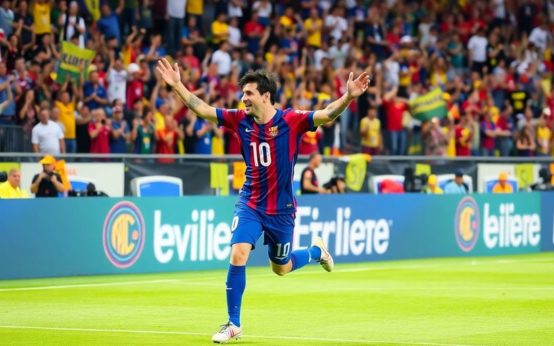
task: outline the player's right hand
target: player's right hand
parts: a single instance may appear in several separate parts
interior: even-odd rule
[[[156,69],[159,73],[162,78],[166,83],[172,87],[181,82],[181,78],[180,71],[178,64],[176,63],[172,67],[166,58],[161,58],[158,62]]]

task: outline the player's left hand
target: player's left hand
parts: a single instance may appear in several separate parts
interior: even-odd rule
[[[368,89],[370,78],[368,73],[365,71],[359,76],[355,80],[353,79],[354,75],[351,71],[347,82],[347,92],[349,96],[353,98],[357,97],[361,95]]]

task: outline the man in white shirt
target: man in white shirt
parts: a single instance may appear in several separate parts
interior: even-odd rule
[[[548,24],[545,17],[541,17],[541,24],[533,29],[531,32],[528,40],[532,43],[540,50],[541,54],[544,53],[550,39],[552,39],[551,35],[548,29]]]
[[[119,99],[125,103],[126,97],[126,88],[128,73],[124,68],[122,60],[119,56],[110,62],[110,66],[107,75],[107,80],[108,84],[107,95],[110,103],[112,103],[115,99]]]
[[[167,15],[169,16],[168,31],[167,46],[168,44],[168,53],[171,55],[175,55],[178,50],[179,52],[181,45],[181,39],[182,29],[185,24],[184,20],[185,18],[186,4],[187,0],[167,0]]]
[[[345,33],[348,29],[348,23],[344,16],[344,10],[340,7],[335,7],[332,13],[326,17],[325,21],[325,25],[326,29],[330,31],[330,36],[334,37],[338,43],[339,40]]]
[[[64,134],[59,125],[50,120],[50,111],[46,108],[42,108],[39,113],[39,123],[32,128],[32,139],[33,151],[37,153],[54,155],[58,155],[65,152]]]
[[[229,49],[229,44],[227,41],[223,41],[220,45],[220,48],[213,53],[211,60],[211,62],[217,64],[217,72],[219,76],[226,76],[230,74],[232,66],[232,59],[230,54],[228,53]]]
[[[483,68],[485,67],[487,58],[487,51],[488,41],[485,36],[483,27],[479,27],[476,34],[472,36],[468,42],[467,46],[469,51],[472,72],[473,71],[483,74]]]

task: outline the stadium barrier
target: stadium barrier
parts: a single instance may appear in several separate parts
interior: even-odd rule
[[[230,251],[229,244],[234,225],[233,214],[236,197],[221,197],[195,196],[180,198],[103,198],[0,200],[0,279],[106,274],[168,272],[226,268]],[[309,245],[313,236],[321,236],[326,239],[340,269],[340,263],[436,257],[479,256],[515,254],[554,250],[553,238],[554,194],[533,192],[507,195],[493,195],[479,194],[469,196],[408,194],[404,195],[372,195],[368,194],[300,196],[292,249]],[[250,259],[251,265],[268,266],[266,250],[261,239]]]

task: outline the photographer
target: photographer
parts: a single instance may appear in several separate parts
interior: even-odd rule
[[[35,194],[36,197],[58,197],[58,193],[63,193],[65,189],[60,176],[54,172],[54,166],[56,161],[54,157],[50,155],[46,155],[40,162],[43,167],[43,171],[33,177],[31,188],[31,192]]]

